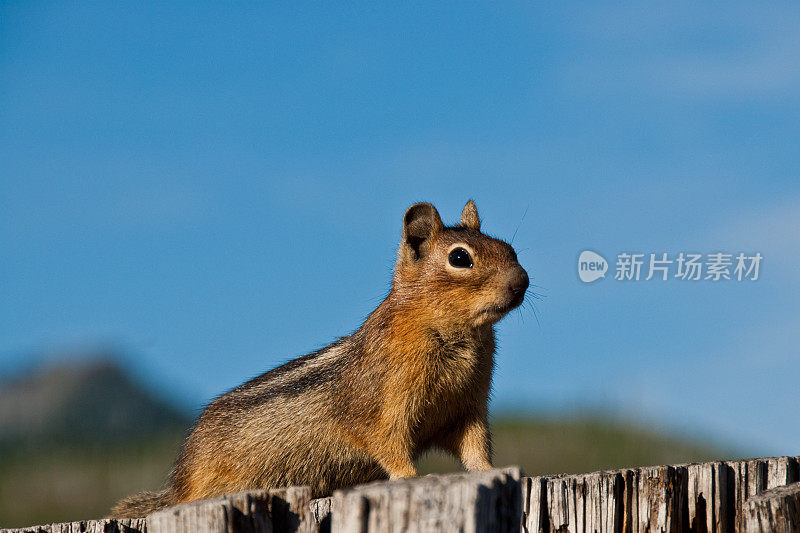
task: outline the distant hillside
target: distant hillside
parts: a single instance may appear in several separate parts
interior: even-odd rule
[[[164,483],[191,422],[186,414],[151,395],[110,358],[84,360],[43,367],[0,384],[0,526],[11,527],[104,516],[118,498],[145,489],[159,489]],[[711,448],[598,417],[580,418],[529,417],[499,417],[493,420],[496,465],[519,464],[529,474],[593,471],[597,469],[729,458],[729,454]],[[434,452],[419,461],[420,472],[453,471],[460,468],[454,459]]]
[[[0,381],[0,527],[20,526],[103,516],[118,498],[145,488],[158,488],[164,483],[191,422],[190,417],[176,408],[158,399],[116,363],[111,353],[48,365],[41,365],[13,378]]]
[[[189,417],[172,406],[156,399],[110,358],[91,358],[45,366],[7,381],[0,382],[0,446],[21,445],[28,447],[58,445],[101,445],[145,438],[164,431],[174,431],[176,427],[186,428],[190,423]]]

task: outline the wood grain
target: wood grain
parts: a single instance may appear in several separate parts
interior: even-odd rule
[[[504,532],[519,531],[521,522],[521,474],[518,467],[467,474],[436,475],[369,484],[334,492],[333,531],[342,533],[451,531],[472,532]]]
[[[235,532],[304,532],[317,530],[312,520],[309,506],[310,498],[310,489],[306,487],[289,487],[291,488],[236,493],[174,506],[151,514],[147,518],[147,531],[152,532],[176,533]]]
[[[800,530],[800,483],[794,483],[790,485],[770,489],[749,499],[743,512],[744,518],[744,531],[751,533],[764,533],[768,532],[783,533],[795,533]]]
[[[521,483],[523,499],[522,531],[527,533],[550,532],[607,532],[626,533],[649,532],[713,532],[724,533],[747,530],[747,503],[769,489],[800,481],[800,463],[796,457],[778,457],[733,461],[634,468],[577,475],[559,475],[524,478]]]
[[[146,521],[143,517],[142,519],[124,519],[120,520],[112,519],[89,520],[54,524],[11,529],[0,529],[4,533],[143,533],[147,532]]]

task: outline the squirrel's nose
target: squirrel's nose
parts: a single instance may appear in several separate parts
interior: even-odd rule
[[[517,297],[523,294],[527,289],[529,285],[529,279],[525,270],[521,267],[517,267],[511,275],[510,275],[508,287],[513,296]]]

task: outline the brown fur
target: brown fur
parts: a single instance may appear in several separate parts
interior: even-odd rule
[[[471,200],[464,208],[460,226],[444,227],[436,209],[428,203],[415,204],[407,211],[390,293],[357,331],[312,354],[291,361],[256,378],[217,398],[206,408],[186,442],[172,474],[170,487],[161,493],[145,493],[120,501],[111,513],[121,517],[140,516],[169,505],[246,489],[308,484],[317,498],[338,488],[380,479],[416,476],[414,460],[427,449],[435,446],[455,454],[469,471],[492,468],[487,406],[494,360],[494,324],[521,302],[529,281],[510,245],[482,234],[476,206]],[[447,256],[455,246],[471,252],[472,268],[453,268]]]

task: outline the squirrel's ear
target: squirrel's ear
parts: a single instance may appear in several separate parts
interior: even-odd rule
[[[476,205],[473,200],[469,200],[466,204],[462,212],[460,225],[464,227],[478,231],[480,230],[480,221]]]
[[[400,250],[401,259],[409,259],[416,260],[428,254],[432,237],[442,229],[443,225],[438,212],[434,206],[429,203],[416,203],[409,208],[404,216],[402,239]]]

